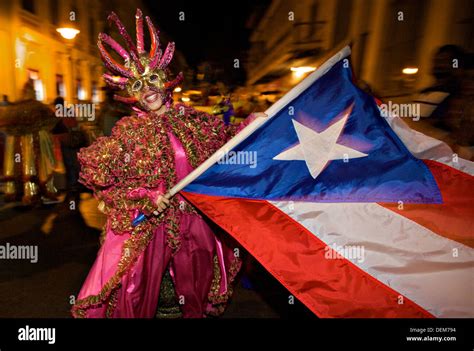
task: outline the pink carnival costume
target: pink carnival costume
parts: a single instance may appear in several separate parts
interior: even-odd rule
[[[138,115],[122,118],[115,126],[110,137],[100,137],[92,146],[80,150],[79,159],[82,166],[80,177],[82,183],[93,190],[100,201],[100,206],[108,218],[98,256],[71,311],[75,317],[118,317],[128,318],[137,317],[150,318],[155,316],[163,275],[169,270],[178,296],[183,317],[202,317],[208,314],[216,315],[222,312],[232,292],[231,284],[240,268],[240,259],[234,255],[234,245],[227,243],[230,239],[214,233],[203,219],[183,197],[177,195],[170,199],[170,206],[158,216],[152,216],[157,196],[164,194],[181,179],[206,159],[236,133],[236,127],[226,125],[219,119],[180,104],[172,105],[171,93],[183,77],[180,73],[172,82],[167,80],[168,72],[167,67],[173,57],[174,43],[169,43],[163,54],[160,48],[158,33],[148,17],[146,19],[152,42],[150,53],[144,51],[142,12],[137,9],[136,20],[137,42],[136,46],[115,14],[108,17],[116,24],[127,46],[127,51],[106,34],[100,33],[98,45],[106,66],[111,73],[103,74],[106,82],[116,88],[127,90],[129,97],[118,96],[119,100],[133,104],[139,101],[133,97],[135,91],[144,85],[160,94],[168,109],[160,115],[134,107]],[[125,61],[124,66],[116,61],[105,51],[104,43],[116,51]],[[148,215],[148,220],[133,228],[132,221],[140,212]]]

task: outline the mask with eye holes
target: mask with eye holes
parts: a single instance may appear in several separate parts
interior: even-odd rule
[[[136,79],[129,79],[126,85],[126,90],[129,96],[136,99],[140,102],[140,98],[145,91],[152,90],[159,93],[163,102],[167,99],[166,92],[166,79],[167,75],[165,70],[157,69],[151,71],[147,69],[149,66],[149,59],[143,56],[140,61],[141,61],[145,70],[141,75],[135,66],[130,65]],[[126,62],[126,67],[128,65]]]
[[[133,104],[140,103],[143,92],[149,89],[159,93],[162,101],[168,106],[172,104],[172,93],[174,89],[182,80],[182,73],[180,73],[172,80],[168,79],[169,73],[168,66],[173,56],[175,45],[172,41],[168,45],[163,53],[160,47],[158,32],[147,15],[146,20],[150,34],[151,40],[150,52],[146,52],[144,48],[143,21],[143,16],[141,10],[137,8],[136,17],[136,29],[137,35],[136,46],[115,13],[112,12],[108,17],[109,21],[114,22],[126,44],[127,50],[125,49],[112,38],[104,33],[99,33],[98,47],[105,65],[110,72],[103,75],[106,83],[110,86],[114,88],[126,91],[128,96],[119,95],[115,95],[115,99],[126,103]],[[105,49],[104,44],[106,44],[120,55],[124,61],[124,65],[114,60]],[[146,106],[139,106],[146,109]]]

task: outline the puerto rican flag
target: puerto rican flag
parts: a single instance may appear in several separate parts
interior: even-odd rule
[[[382,117],[375,99],[354,86],[348,58],[351,50],[347,47],[334,56],[268,110],[269,118],[259,118],[247,127],[186,180],[182,194],[207,216],[231,235],[297,298],[319,317],[474,317],[474,235],[474,167],[471,162],[457,158],[446,144],[408,128],[400,118]]]

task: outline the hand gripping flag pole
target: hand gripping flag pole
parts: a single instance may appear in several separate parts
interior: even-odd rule
[[[325,62],[311,74],[288,92],[270,107],[265,112],[268,117],[261,117],[257,118],[206,160],[173,187],[169,192],[170,196],[173,196],[192,182],[217,162],[230,150],[231,150],[247,138],[284,108],[292,101],[308,88],[318,79],[331,69],[336,63],[349,56],[351,51],[349,46],[346,46],[330,58]],[[133,220],[132,225],[136,226],[147,219],[144,214],[140,214]]]

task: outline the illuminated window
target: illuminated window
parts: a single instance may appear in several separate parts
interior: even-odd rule
[[[39,101],[43,101],[44,99],[44,89],[43,84],[40,78],[39,71],[31,69],[27,69],[28,79],[29,80],[33,81],[33,86],[35,93],[35,99]]]
[[[98,87],[97,82],[93,81],[92,84],[92,102],[95,103],[99,103],[100,101],[100,96]]]
[[[77,79],[76,82],[77,92],[76,90],[76,95],[79,101],[80,100],[85,100],[86,98],[86,93],[82,85],[82,81],[81,79]]]
[[[62,75],[57,74],[56,77],[56,96],[66,97],[65,96],[64,80],[63,75]]]

